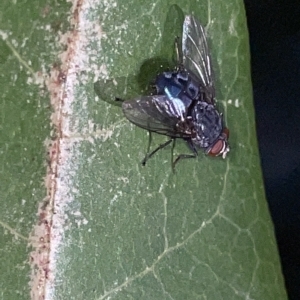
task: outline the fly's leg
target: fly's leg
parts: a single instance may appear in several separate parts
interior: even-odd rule
[[[183,64],[183,57],[182,50],[180,46],[180,40],[178,36],[175,38],[174,47],[175,45],[176,62],[178,71],[181,71],[179,70],[184,69]]]
[[[173,171],[175,170],[175,166],[178,161],[182,159],[191,158],[196,158],[197,156],[197,154],[195,153],[193,154],[182,154],[178,155],[174,162],[172,162],[172,167]]]
[[[180,65],[184,64],[183,63],[183,58],[182,51],[180,47],[180,41],[178,35],[175,39],[174,43],[176,56],[176,62]]]
[[[148,141],[148,145],[146,155],[142,163],[144,166],[146,162],[146,160],[145,160],[148,155],[149,155],[151,143],[152,143],[152,132],[150,131],[148,131],[148,137],[149,137]]]
[[[190,148],[193,152],[193,154],[182,154],[178,155],[174,162],[173,159],[173,154],[172,157],[172,169],[174,173],[175,171],[175,166],[178,162],[179,160],[189,158],[196,158],[198,155],[197,149],[195,147],[191,141],[192,140],[186,140]],[[172,152],[173,152],[174,147],[173,145]]]
[[[142,161],[142,165],[145,166],[147,161],[158,151],[161,149],[162,149],[171,143],[173,139],[171,139],[164,143],[158,146],[156,149],[149,153],[150,149],[150,147],[152,140],[152,135],[150,131],[149,132],[149,139],[147,153],[145,157]]]

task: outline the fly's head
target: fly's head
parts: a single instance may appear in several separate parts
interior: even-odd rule
[[[220,136],[210,148],[207,153],[209,155],[214,157],[222,155],[223,160],[224,159],[229,151],[230,149],[228,144],[229,132],[228,128],[224,128]]]

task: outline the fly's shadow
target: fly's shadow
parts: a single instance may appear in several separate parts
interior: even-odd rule
[[[129,74],[131,75],[126,76],[111,78],[103,80],[100,80],[94,83],[94,89],[96,94],[101,100],[109,103],[113,105],[120,106],[122,105],[121,101],[115,101],[123,98],[125,100],[134,98],[141,95],[148,95],[152,94],[156,92],[154,84],[154,81],[157,75],[162,72],[172,68],[172,64],[170,64],[167,60],[160,57],[156,57],[147,60],[143,62],[137,75]]]
[[[176,37],[181,37],[182,33],[182,26],[184,19],[184,15],[181,9],[176,5],[172,5],[169,10],[165,22],[162,36],[160,49],[157,55],[142,62],[137,74],[129,74],[126,76],[116,76],[108,79],[100,80],[94,83],[94,89],[96,94],[101,100],[120,107],[122,105],[120,101],[114,101],[117,99],[132,99],[141,95],[150,95],[156,92],[154,85],[155,79],[158,74],[166,71],[173,70],[178,64],[177,54],[174,47],[174,41]]]

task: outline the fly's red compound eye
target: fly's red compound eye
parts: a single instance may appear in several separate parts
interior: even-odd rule
[[[226,143],[223,139],[219,139],[213,146],[210,150],[208,154],[211,156],[215,156],[214,157],[219,155],[224,152],[224,150],[226,147]]]
[[[213,156],[213,157],[218,156],[222,154],[223,158],[225,158],[226,154],[229,150],[229,148],[227,142],[227,141],[229,137],[229,132],[228,128],[224,128],[224,129],[221,136],[220,137],[212,147],[208,153],[208,155]]]

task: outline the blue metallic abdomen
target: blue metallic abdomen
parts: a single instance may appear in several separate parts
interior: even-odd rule
[[[199,83],[190,76],[187,72],[183,71],[179,71],[177,72],[165,72],[158,75],[156,79],[155,84],[157,91],[158,96],[163,94],[168,95],[169,98],[173,98],[177,101],[181,101],[186,108],[187,112],[194,100],[199,101],[201,93],[200,95]]]

